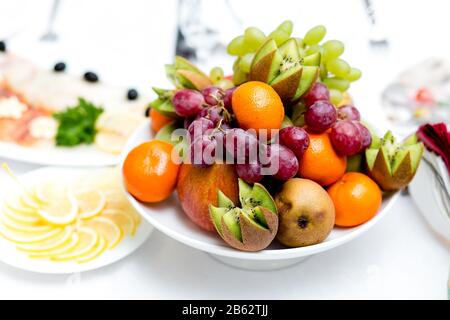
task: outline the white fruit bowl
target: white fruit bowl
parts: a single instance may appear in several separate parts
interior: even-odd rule
[[[299,262],[312,255],[332,249],[350,241],[365,233],[382,219],[387,213],[399,195],[399,192],[384,196],[381,209],[373,219],[359,226],[352,228],[335,228],[324,242],[312,246],[297,248],[286,248],[275,242],[268,248],[259,252],[247,252],[239,251],[230,247],[216,234],[204,231],[195,225],[183,212],[177,198],[176,193],[167,200],[158,204],[146,204],[138,201],[127,192],[128,199],[136,210],[157,229],[168,236],[184,244],[205,252],[222,262],[240,268],[255,270],[271,270],[286,267]],[[148,122],[138,128],[129,140],[124,152],[122,161],[130,150],[143,142],[151,140],[150,126]]]

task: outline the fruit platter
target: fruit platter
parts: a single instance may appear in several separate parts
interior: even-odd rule
[[[232,75],[226,76],[220,67],[213,68],[208,75],[183,57],[176,57],[174,63],[166,66],[166,74],[175,87],[168,89],[153,88],[158,98],[151,103],[150,121],[141,125],[130,139],[123,155],[122,168],[123,183],[133,207],[156,228],[178,241],[211,254],[217,259],[239,267],[258,269],[280,268],[295,263],[307,256],[333,248],[347,242],[368,230],[386,214],[398,195],[398,190],[405,188],[415,175],[424,147],[414,134],[399,142],[390,131],[380,136],[363,118],[348,92],[351,84],[359,79],[363,73],[342,59],[344,44],[337,40],[325,40],[326,28],[320,25],[309,30],[303,38],[293,37],[293,22],[285,21],[268,35],[256,27],[250,27],[228,44],[227,52],[235,58]]]

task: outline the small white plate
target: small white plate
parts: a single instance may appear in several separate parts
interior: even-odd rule
[[[377,215],[369,221],[359,226],[352,228],[334,228],[328,238],[320,244],[299,248],[285,248],[275,242],[268,248],[259,252],[243,252],[230,247],[215,234],[204,231],[195,225],[183,212],[175,195],[166,201],[153,205],[141,203],[128,193],[128,198],[136,210],[156,228],[170,237],[180,242],[213,255],[218,260],[237,267],[256,270],[266,270],[275,269],[291,265],[303,259],[308,256],[332,249],[360,236],[376,224],[386,215],[398,196],[398,192],[384,197],[381,208]],[[148,123],[144,123],[133,135],[125,148],[124,157],[135,146],[152,138]]]
[[[59,166],[70,166],[74,167],[83,166],[106,166],[115,165],[119,163],[120,156],[103,152],[93,145],[87,146],[79,146],[71,148],[50,146],[46,147],[28,147],[6,142],[0,142],[0,157],[8,158],[9,159],[24,162],[44,165]]]
[[[431,168],[422,160],[415,177],[408,187],[412,199],[423,215],[434,232],[435,232],[449,243],[450,243],[450,212],[446,212],[446,207],[443,202],[447,200],[440,193],[440,186]],[[424,157],[430,152],[426,150],[424,153]],[[443,179],[448,179],[448,175],[447,177],[443,177]],[[439,157],[437,161],[442,161]]]
[[[67,274],[88,271],[100,268],[121,260],[132,253],[142,245],[148,238],[154,229],[148,222],[143,219],[134,237],[125,237],[119,245],[112,250],[108,250],[94,260],[81,264],[74,262],[57,262],[45,260],[32,259],[28,258],[26,254],[16,249],[14,244],[0,237],[0,261],[17,268],[28,271],[51,274]],[[20,176],[19,179],[24,185],[35,185],[38,181],[42,181],[54,177],[63,177],[69,179],[89,170],[96,170],[94,169],[82,169],[60,168],[49,167],[36,170]],[[0,198],[17,187],[12,180],[1,175],[0,194]]]

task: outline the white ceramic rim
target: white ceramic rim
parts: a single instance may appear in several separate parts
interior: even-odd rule
[[[8,142],[0,141],[0,157],[21,162],[51,166],[68,166],[77,167],[110,166],[119,164],[120,155],[111,154],[102,151],[93,145],[85,146],[79,146],[71,148],[57,147],[28,147]]]

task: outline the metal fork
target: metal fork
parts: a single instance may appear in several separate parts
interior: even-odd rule
[[[47,29],[43,35],[41,36],[40,41],[53,42],[58,40],[58,36],[54,30],[54,22],[56,19],[60,4],[61,0],[54,0],[52,6],[50,14],[47,25]]]
[[[386,47],[389,45],[389,41],[384,33],[380,28],[379,23],[378,25],[375,9],[372,0],[364,0],[365,9],[371,25],[371,29],[369,37],[369,42],[371,46],[376,47]]]

